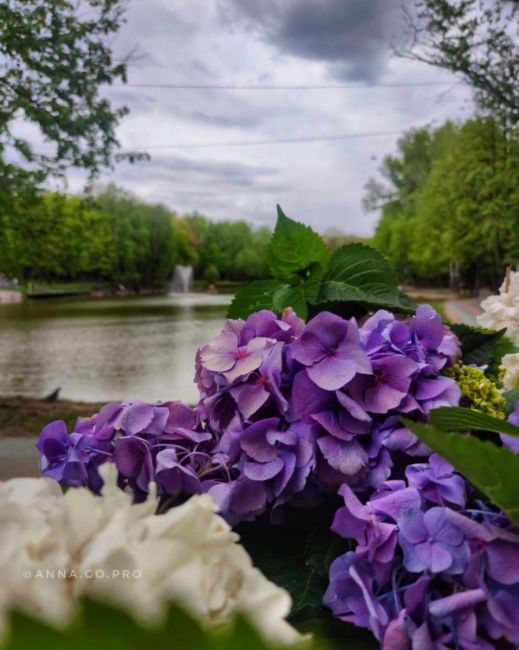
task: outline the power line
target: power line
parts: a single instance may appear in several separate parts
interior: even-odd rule
[[[222,90],[226,91],[230,90],[257,91],[282,90],[330,90],[353,89],[392,88],[427,87],[444,87],[456,85],[461,82],[419,82],[385,83],[351,84],[286,85],[259,85],[205,84],[170,84],[142,83],[114,84],[113,87],[135,89],[163,89],[186,90]]]
[[[249,141],[240,142],[240,141],[231,142],[209,143],[202,144],[194,143],[148,146],[143,147],[146,151],[180,149],[196,149],[207,148],[230,147],[260,146],[267,145],[307,143],[337,141],[391,136],[400,135],[401,131],[386,132],[357,134],[349,134],[326,136],[314,136],[280,139]]]

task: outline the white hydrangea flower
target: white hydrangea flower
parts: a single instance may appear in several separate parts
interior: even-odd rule
[[[490,296],[481,302],[481,306],[483,313],[477,317],[478,324],[484,328],[496,330],[506,329],[506,335],[517,345],[519,345],[519,271],[508,275],[500,289],[499,295]]]
[[[5,613],[9,608],[18,607],[49,622],[60,625],[69,621],[74,612],[76,598],[85,595],[104,599],[128,608],[142,620],[155,619],[163,613],[169,600],[177,602],[206,625],[217,626],[226,624],[238,613],[244,614],[266,639],[287,644],[301,641],[301,636],[284,620],[291,608],[290,594],[271,582],[252,564],[250,556],[238,542],[238,537],[217,513],[217,506],[209,495],[194,496],[183,505],[173,508],[163,515],[155,515],[157,500],[153,491],[145,503],[134,505],[130,496],[116,486],[116,471],[114,465],[106,464],[99,468],[105,484],[100,498],[84,488],[72,489],[63,494],[55,482],[47,479],[13,479],[0,485],[0,626],[5,625]]]
[[[504,369],[502,380],[504,388],[508,390],[519,389],[519,353],[514,354],[508,354],[503,356],[501,363]]]

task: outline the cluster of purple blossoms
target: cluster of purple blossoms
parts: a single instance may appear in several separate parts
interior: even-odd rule
[[[433,454],[427,463],[408,465],[405,474],[406,480],[392,480],[382,483],[364,504],[349,486],[343,485],[340,490],[345,504],[336,514],[332,528],[336,533],[357,543],[356,549],[336,559],[330,568],[330,583],[323,602],[341,619],[371,630],[384,650],[491,650],[496,647],[512,649],[519,640],[519,534],[502,514],[478,502],[470,492],[469,485],[442,459]]]
[[[178,402],[170,402],[159,405],[134,402],[108,404],[90,418],[79,419],[73,433],[69,435],[64,421],[56,421],[46,426],[41,432],[37,447],[42,455],[41,468],[44,474],[66,486],[87,486],[96,493],[101,489],[102,481],[97,470],[100,464],[109,461],[115,463],[118,470],[120,488],[132,490],[137,502],[147,497],[150,482],[155,481],[159,495],[166,498],[201,493],[203,477],[218,473],[222,470],[210,453],[214,445],[213,436],[203,429],[198,411]]]
[[[459,355],[458,341],[430,306],[421,306],[410,322],[399,321],[391,313],[380,310],[360,327],[354,319],[347,320],[328,312],[320,313],[306,325],[289,309],[279,318],[270,311],[259,311],[244,321],[228,321],[220,335],[197,352],[196,380],[201,396],[196,410],[176,402],[154,405],[140,403],[108,405],[90,419],[80,421],[70,436],[61,421],[44,428],[39,443],[44,473],[66,485],[88,485],[95,490],[99,489],[98,464],[110,460],[118,466],[121,486],[134,490],[137,500],[144,497],[150,481],[155,480],[161,495],[171,497],[209,491],[230,523],[253,519],[270,506],[274,514],[284,504],[311,505],[343,484],[375,488],[389,477],[400,456],[427,454],[426,450],[401,423],[402,416],[424,419],[431,408],[457,404],[461,393],[455,381],[441,375],[442,369],[453,364]]]
[[[211,486],[210,491],[233,522],[254,517],[271,504],[273,510],[286,503],[310,505],[344,483],[375,488],[389,477],[395,463],[410,455],[427,455],[427,450],[401,423],[403,416],[422,420],[433,407],[457,405],[461,392],[453,380],[441,375],[441,371],[455,362],[460,353],[457,339],[430,306],[422,306],[409,322],[398,321],[393,314],[380,310],[359,328],[354,319],[347,320],[328,312],[321,312],[305,326],[289,309],[280,320],[272,312],[260,311],[244,322],[229,321],[219,337],[200,349],[197,358],[197,382],[201,392],[200,410],[210,429],[219,437],[215,450],[236,478],[231,484]],[[251,496],[250,503],[237,494]]]

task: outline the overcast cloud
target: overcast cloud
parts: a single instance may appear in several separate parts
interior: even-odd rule
[[[398,135],[413,127],[465,116],[470,108],[468,91],[445,72],[391,57],[391,42],[400,37],[402,26],[398,0],[130,0],[127,21],[114,45],[121,56],[137,47],[137,55],[129,70],[129,87],[108,89],[106,93],[116,105],[127,104],[131,112],[118,129],[123,150],[147,149],[153,160],[133,165],[119,164],[113,172],[106,172],[100,180],[119,184],[145,200],[163,202],[180,213],[197,210],[214,219],[246,219],[258,225],[274,225],[276,202],[290,215],[324,231],[332,228],[360,235],[371,235],[378,215],[363,215],[361,205],[364,183],[375,174],[383,156],[394,151]],[[453,87],[356,88],[320,90],[226,90],[131,87],[145,84],[230,85],[275,85],[378,84],[453,82]],[[370,134],[380,134],[366,138],[297,143],[259,144],[272,141]],[[69,172],[69,189],[79,191],[84,176],[78,171]]]

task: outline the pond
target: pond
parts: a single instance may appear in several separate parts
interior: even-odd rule
[[[193,381],[196,349],[219,333],[231,296],[188,293],[148,297],[132,297],[108,299],[70,299],[27,301],[20,304],[0,304],[0,396],[20,396],[40,398],[61,387],[60,399],[89,402],[103,402],[123,400],[163,401],[176,398],[194,404],[199,393]]]

